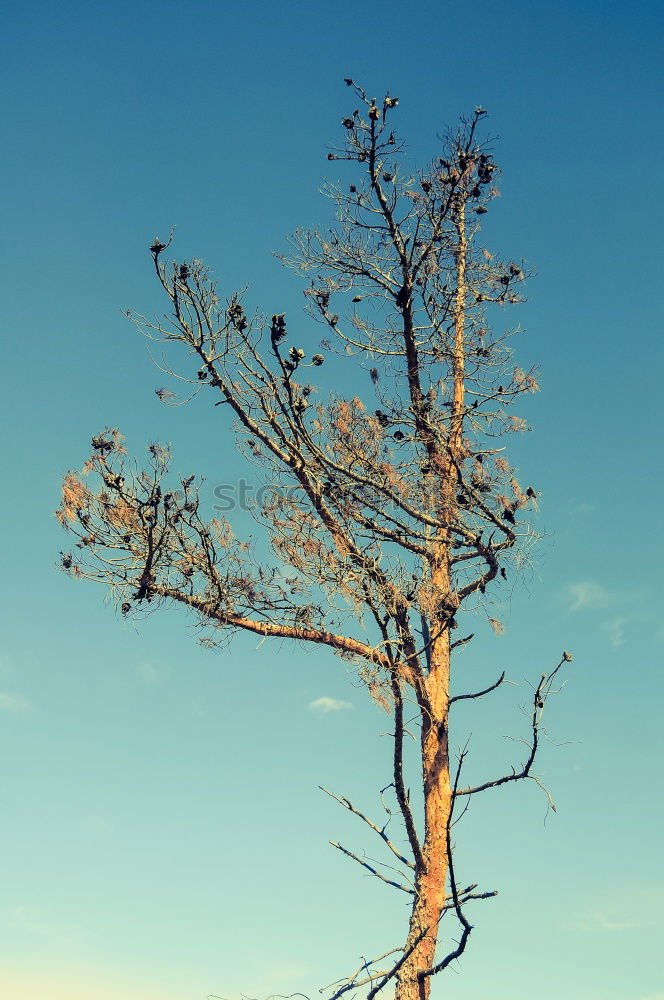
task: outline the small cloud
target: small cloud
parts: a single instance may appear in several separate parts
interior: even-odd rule
[[[627,617],[617,617],[614,619],[604,624],[603,628],[608,634],[610,644],[614,647],[618,647],[625,643],[624,628],[628,621]]]
[[[16,715],[25,715],[30,709],[30,704],[26,699],[19,695],[11,694],[4,692],[0,692],[0,711],[4,711]]]
[[[149,684],[155,683],[158,679],[159,675],[157,670],[150,662],[144,661],[138,664],[137,671],[142,680]]]
[[[646,924],[636,919],[632,919],[613,917],[610,914],[601,912],[593,915],[591,929],[612,931],[613,930],[619,930],[636,929],[646,926]]]
[[[85,820],[86,825],[89,829],[97,831],[105,831],[110,829],[111,825],[109,821],[104,817],[96,814],[88,815]]]
[[[664,897],[664,888],[657,886],[651,886],[629,892],[617,899],[609,899],[587,911],[569,926],[576,930],[588,932],[607,932],[631,930],[661,925],[662,901]]]
[[[18,905],[12,910],[10,916],[10,922],[12,926],[36,936],[46,938],[61,944],[78,943],[89,936],[89,932],[81,928],[61,925],[57,923],[44,920],[39,913],[29,907]]]
[[[580,581],[580,582],[569,584],[566,589],[567,595],[570,602],[569,611],[573,612],[595,608],[604,607],[609,601],[609,592],[600,584],[593,581]]]
[[[581,503],[576,505],[572,510],[576,513],[583,514],[595,512],[598,509],[596,505],[587,503]]]
[[[619,915],[611,909],[596,910],[577,921],[573,922],[570,926],[573,930],[586,932],[619,931],[642,928],[647,925],[644,921]]]
[[[351,703],[346,701],[326,696],[322,696],[309,703],[308,708],[314,712],[326,713],[354,708]]]

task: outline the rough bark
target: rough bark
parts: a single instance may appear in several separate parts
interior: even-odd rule
[[[425,1000],[429,996],[431,977],[421,978],[419,974],[433,967],[440,920],[447,899],[446,890],[448,871],[447,834],[452,804],[449,761],[448,730],[450,646],[448,631],[432,643],[431,666],[426,682],[428,718],[423,718],[421,740],[425,835],[422,850],[423,863],[416,876],[414,900],[405,952],[416,945],[397,974],[396,1000]]]

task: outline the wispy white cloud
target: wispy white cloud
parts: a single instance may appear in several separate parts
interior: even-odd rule
[[[85,819],[85,824],[87,828],[96,831],[105,831],[111,829],[111,823],[106,817],[96,814],[90,814]]]
[[[604,634],[611,645],[616,648],[626,643],[633,636],[644,636],[648,634],[660,640],[664,640],[664,626],[660,626],[661,612],[657,606],[655,594],[649,588],[609,586],[597,580],[583,579],[568,583],[560,593],[561,600],[566,602],[568,612],[581,615],[585,613],[604,612],[597,626]]]
[[[157,670],[153,665],[153,664],[147,661],[143,661],[138,664],[137,669],[140,678],[144,681],[149,684],[155,683],[160,675]]]
[[[569,602],[569,610],[573,612],[604,607],[609,603],[610,597],[608,590],[602,585],[594,581],[578,581],[567,586],[566,592]]]
[[[326,713],[354,708],[350,702],[326,696],[322,696],[309,703],[308,708],[313,711],[322,713]]]
[[[609,641],[613,647],[618,647],[625,643],[624,629],[629,620],[627,617],[619,616],[607,622],[603,626],[604,631],[608,632]]]
[[[607,898],[580,915],[578,919],[569,925],[572,929],[588,932],[606,932],[621,931],[661,925],[664,896],[664,887],[652,886],[628,892],[615,899]]]
[[[611,908],[594,910],[571,922],[568,926],[573,930],[583,932],[598,932],[621,931],[642,928],[646,923],[634,917],[625,916],[621,917]]]
[[[12,694],[5,692],[0,692],[0,711],[4,711],[16,715],[25,715],[30,709],[30,703],[22,695]]]
[[[595,512],[598,509],[596,505],[582,502],[576,505],[573,509],[575,513],[583,514]]]
[[[89,937],[89,933],[82,928],[67,926],[44,919],[40,913],[30,907],[20,905],[13,908],[10,914],[10,922],[12,926],[36,936],[48,939],[60,944],[74,943]]]
[[[635,917],[631,919],[629,916],[621,917],[610,911],[600,911],[593,913],[587,923],[587,929],[592,930],[609,931],[620,930],[635,929],[645,926],[646,922]]]

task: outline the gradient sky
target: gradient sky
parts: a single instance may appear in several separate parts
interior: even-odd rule
[[[302,315],[301,289],[270,255],[297,226],[331,221],[317,188],[338,169],[324,157],[350,107],[342,76],[401,96],[396,122],[415,164],[436,154],[436,132],[479,103],[490,110],[503,195],[487,218],[487,236],[505,255],[523,257],[538,271],[517,319],[529,330],[514,346],[521,365],[540,363],[543,391],[527,405],[532,428],[511,450],[524,478],[542,490],[542,542],[522,582],[502,598],[507,629],[501,638],[484,633],[462,664],[473,687],[505,667],[515,682],[472,720],[471,767],[483,775],[519,746],[501,738],[523,733],[524,679],[553,666],[563,646],[575,652],[568,683],[547,716],[551,737],[539,765],[559,808],[552,816],[534,785],[482,797],[458,831],[460,876],[501,894],[473,911],[477,928],[461,966],[434,984],[433,1000],[664,1000],[660,955],[664,904],[661,785],[664,624],[661,613],[662,519],[662,114],[662,6],[654,2],[449,3],[379,4],[116,2],[5,3],[0,44],[1,119],[3,405],[3,625],[0,664],[0,995],[11,1000],[183,1000],[315,990],[403,939],[404,901],[335,853],[327,839],[372,849],[350,817],[316,789],[322,783],[378,814],[377,790],[389,780],[387,722],[334,656],[240,637],[226,653],[204,651],[187,616],[166,611],[138,624],[122,621],[98,588],[72,582],[56,571],[57,552],[68,545],[53,516],[61,475],[85,459],[92,432],[119,424],[135,454],[156,437],[173,443],[175,471],[205,473],[209,489],[243,474],[219,409],[161,407],[152,390],[164,382],[120,308],[161,308],[146,247],[177,224],[176,253],[199,256],[215,268],[226,290],[248,285],[248,304],[287,313],[302,345],[313,349],[321,334]]]

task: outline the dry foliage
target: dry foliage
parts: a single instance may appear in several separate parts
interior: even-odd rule
[[[264,527],[276,560],[267,568],[223,520],[208,523],[201,514],[198,485],[193,477],[174,483],[168,477],[168,451],[153,443],[145,468],[128,458],[116,430],[95,436],[84,479],[72,472],[65,477],[60,519],[77,543],[62,559],[66,570],[113,587],[124,614],[171,601],[189,606],[208,627],[204,643],[239,630],[330,647],[343,658],[353,660],[373,697],[395,717],[391,788],[402,816],[407,848],[401,849],[346,799],[338,800],[375,830],[398,861],[403,876],[390,878],[345,847],[334,845],[373,874],[413,896],[405,943],[328,988],[333,997],[365,988],[370,999],[389,982],[400,1000],[426,1000],[431,978],[460,956],[471,932],[465,905],[494,894],[456,884],[450,833],[455,805],[463,798],[520,778],[532,778],[541,713],[558,667],[536,686],[526,762],[511,773],[473,788],[459,787],[460,763],[451,773],[449,745],[450,671],[454,652],[473,638],[455,631],[470,611],[484,613],[497,633],[504,627],[483,609],[486,589],[512,572],[519,548],[534,535],[529,520],[538,492],[518,482],[500,439],[527,426],[511,409],[522,394],[537,390],[536,377],[513,364],[505,333],[493,333],[488,316],[521,301],[525,264],[490,253],[480,240],[480,221],[496,196],[498,171],[491,148],[479,138],[484,112],[480,107],[446,136],[439,156],[423,170],[410,174],[391,123],[397,99],[388,95],[378,104],[350,80],[357,107],[342,123],[346,141],[327,158],[343,162],[353,181],[326,186],[336,210],[336,224],[329,232],[296,231],[286,265],[306,277],[307,312],[326,329],[320,352],[309,355],[290,340],[284,314],[275,314],[269,324],[247,314],[238,293],[224,299],[201,261],[166,262],[167,244],[156,239],[149,250],[170,310],[160,322],[131,314],[148,336],[183,346],[190,360],[191,391],[233,418],[242,446],[269,486],[255,515]],[[404,701],[416,704],[424,808],[416,815],[403,782]],[[313,378],[325,362],[364,369],[367,389],[362,398],[320,393]],[[440,920],[450,910],[457,918],[461,937],[439,934]],[[493,686],[466,698],[479,698],[501,685],[503,674]],[[160,400],[172,404],[174,394],[159,388]]]

